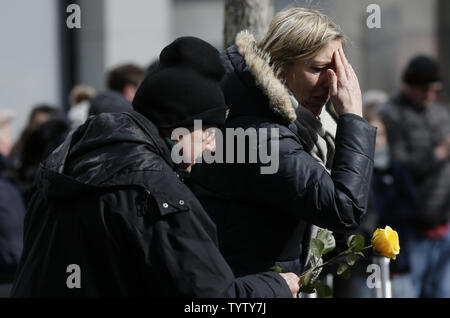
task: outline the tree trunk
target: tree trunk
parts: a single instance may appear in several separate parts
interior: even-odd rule
[[[225,0],[225,16],[224,39],[224,47],[226,48],[234,44],[236,35],[241,31],[247,29],[255,36],[256,40],[261,40],[267,31],[270,22],[274,14],[274,5],[273,0]]]

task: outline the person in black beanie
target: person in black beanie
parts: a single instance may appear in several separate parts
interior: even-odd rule
[[[161,53],[158,65],[144,80],[140,86],[133,101],[133,106],[136,111],[144,115],[156,125],[171,149],[173,147],[172,132],[176,128],[182,127],[190,130],[193,138],[182,138],[180,145],[187,142],[198,145],[184,146],[182,163],[179,167],[190,172],[192,165],[205,149],[214,151],[215,143],[211,141],[206,148],[202,144],[202,140],[213,138],[214,130],[207,129],[213,126],[219,126],[225,123],[227,107],[220,85],[220,81],[224,74],[224,70],[218,56],[218,51],[214,49],[207,43],[197,41],[192,38],[180,38],[164,49]],[[194,120],[201,120],[202,129],[207,131],[203,132],[199,129],[194,129]]]
[[[174,164],[171,155],[171,146],[182,144],[182,151],[192,153],[192,160],[202,154],[191,149],[199,136],[200,150],[213,149],[214,136],[208,138],[204,129],[195,129],[195,120],[202,120],[205,127],[218,126],[224,123],[227,108],[218,83],[224,72],[216,49],[200,39],[188,37],[178,39],[162,51],[157,70],[148,74],[138,91],[133,102],[134,111],[122,113],[107,113],[89,118],[87,122],[69,135],[63,144],[42,164],[37,177],[35,193],[30,203],[26,219],[24,248],[12,291],[12,297],[196,297],[294,297],[299,291],[298,277],[291,273],[282,274],[268,272],[236,278],[218,249],[216,227],[194,195],[179,178],[180,167]],[[177,128],[185,128],[186,133],[169,142],[172,132]],[[193,161],[187,162],[187,168],[193,165]]]
[[[436,101],[438,94],[442,89],[442,80],[438,62],[428,56],[420,55],[410,60],[403,73],[403,93],[417,106],[421,108],[427,108]]]
[[[410,61],[403,74],[403,80],[405,84],[413,86],[418,86],[427,85],[431,83],[435,83],[443,81],[442,80],[438,62],[428,56],[420,55],[415,57]]]
[[[225,115],[227,108],[220,84],[224,71],[216,50],[210,50],[210,45],[205,42],[188,41],[184,38],[180,38],[164,49],[161,54],[158,66],[151,74],[144,79],[136,94],[133,104],[134,109],[147,117],[161,129],[168,129],[178,127],[194,127],[194,119],[201,119],[203,125],[218,124],[225,123]]]

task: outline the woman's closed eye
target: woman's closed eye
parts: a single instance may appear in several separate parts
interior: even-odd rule
[[[311,67],[312,71],[315,73],[317,73],[322,72],[327,70],[327,67]]]

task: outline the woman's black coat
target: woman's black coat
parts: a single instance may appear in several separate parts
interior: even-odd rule
[[[221,250],[237,276],[264,271],[276,265],[287,271],[301,273],[301,243],[308,225],[313,224],[334,231],[344,233],[357,228],[366,210],[372,173],[376,131],[369,123],[357,115],[347,114],[339,117],[336,139],[336,151],[331,177],[325,169],[305,151],[305,138],[294,123],[296,116],[285,87],[275,76],[265,56],[256,47],[252,36],[245,32],[238,35],[236,44],[221,55],[227,72],[222,85],[230,111],[225,128],[279,129],[279,170],[273,174],[262,174],[260,169],[263,164],[247,164],[229,163],[201,164],[194,169],[190,183],[195,194],[217,225]],[[259,146],[272,147],[270,131],[267,140],[259,140]],[[231,142],[224,132],[226,144]]]

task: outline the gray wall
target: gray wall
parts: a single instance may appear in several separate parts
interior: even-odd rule
[[[60,66],[58,30],[57,23],[57,9],[56,0],[23,1],[11,0],[0,0],[0,39],[2,44],[0,51],[0,108],[12,109],[16,113],[16,118],[13,124],[13,138],[17,137],[25,124],[32,106],[39,102],[47,102],[58,105],[60,101],[60,77],[59,70]]]
[[[187,35],[199,37],[210,43],[218,49],[222,49],[224,22],[224,0],[200,0],[196,1],[188,0],[175,0],[173,3],[173,14],[172,12],[173,30],[171,36],[173,39],[178,37]]]
[[[82,28],[77,31],[77,56],[78,74],[77,83],[89,84],[98,90],[105,90],[105,75],[109,69],[122,63],[133,62],[145,67],[158,57],[161,50],[172,41],[178,37],[187,35],[196,36],[204,39],[220,49],[223,36],[223,0],[201,0],[197,1],[187,0],[94,0],[78,0],[82,13]]]
[[[82,15],[82,28],[77,31],[79,35],[77,40],[78,56],[77,62],[79,70],[77,82],[90,85],[99,90],[103,90],[105,86],[105,73],[114,66],[124,63],[133,62],[146,67],[158,56],[161,49],[171,41],[172,18],[172,2],[167,0],[94,0],[80,0]]]
[[[76,34],[75,40],[77,73],[76,84],[84,84],[92,86],[98,89],[104,89],[105,57],[105,35],[104,12],[104,0],[78,0],[81,10],[81,29],[70,31]]]

